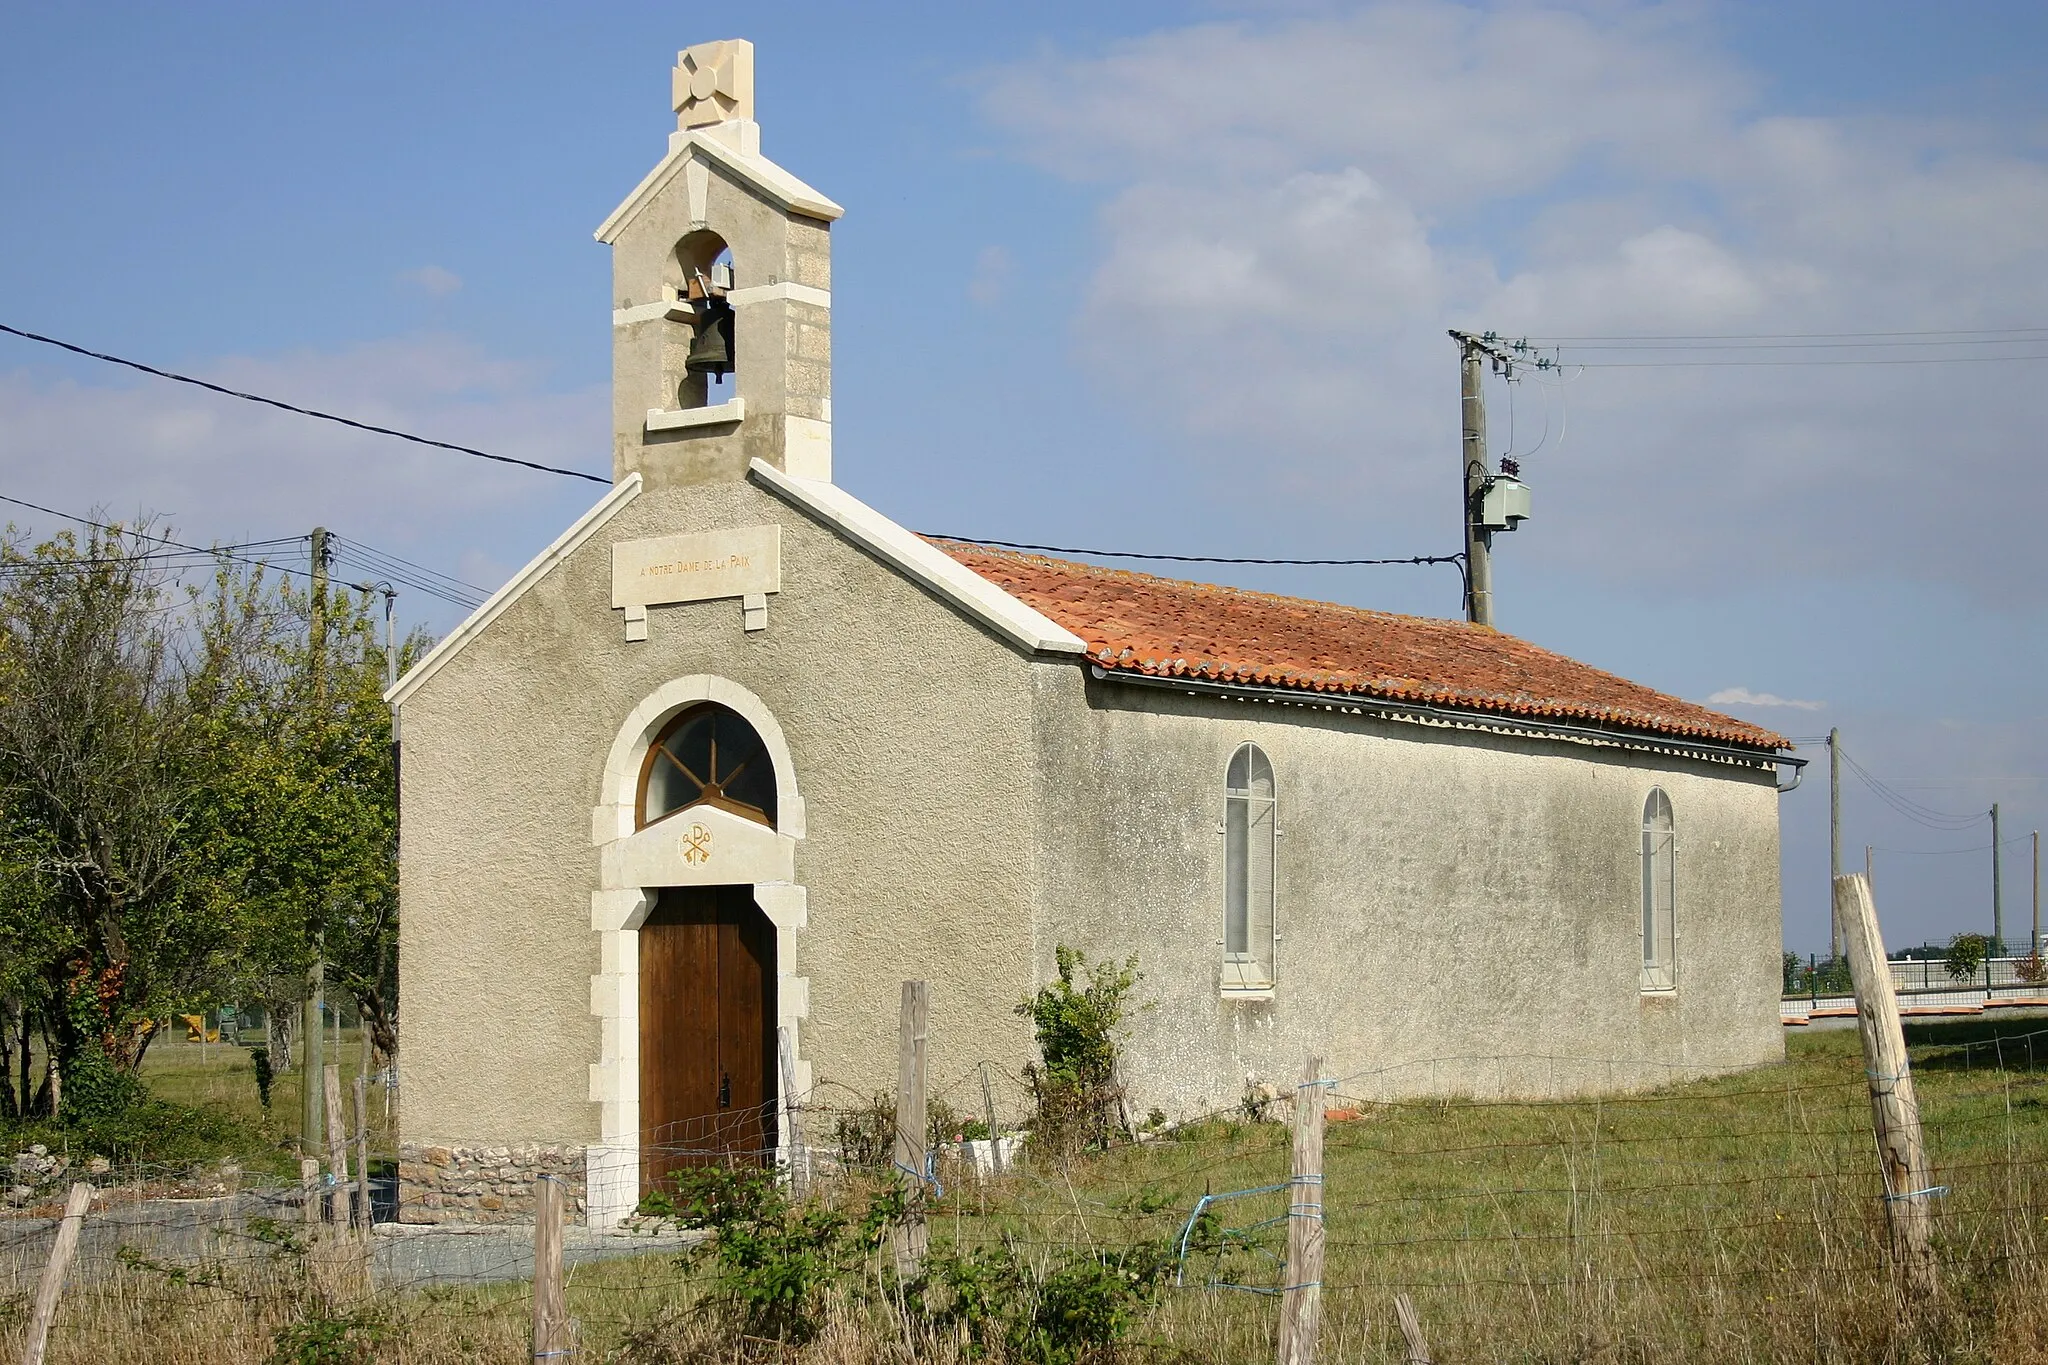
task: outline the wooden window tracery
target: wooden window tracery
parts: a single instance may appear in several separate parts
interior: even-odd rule
[[[637,825],[642,828],[695,807],[710,806],[773,828],[776,818],[776,786],[772,760],[758,734],[740,715],[713,702],[690,707],[674,718],[653,741],[642,764],[637,797]]]

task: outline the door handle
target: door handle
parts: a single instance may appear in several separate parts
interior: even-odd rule
[[[718,1096],[718,1104],[720,1109],[726,1109],[730,1107],[731,1098],[730,1089],[730,1076],[722,1070]]]

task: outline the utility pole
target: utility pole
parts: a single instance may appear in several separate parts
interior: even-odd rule
[[[324,1073],[324,950],[316,927],[313,958],[308,973],[302,1037],[302,1099],[301,1156],[319,1153],[324,1135],[324,1111],[322,1085]],[[311,593],[309,605],[309,680],[314,726],[320,728],[326,700],[325,669],[328,575],[330,557],[329,534],[324,527],[315,527],[311,535]]]
[[[2002,901],[2002,875],[2000,837],[2000,811],[1998,803],[1994,803],[1990,810],[1992,849],[1992,879],[1993,945],[1991,955],[2004,955]]]
[[[1478,339],[1453,332],[1461,347],[1462,476],[1460,486],[1466,561],[1466,611],[1468,622],[1488,626],[1494,625],[1490,555],[1491,535],[1478,525],[1477,502],[1482,492],[1487,472],[1486,421],[1483,382],[1486,353]]]
[[[2032,835],[2033,875],[2033,915],[2031,945],[2032,955],[2038,958],[2042,949],[2040,918],[2041,897],[2040,892],[2040,832],[2035,830]]]
[[[1504,341],[1494,332],[1475,334],[1453,329],[1448,333],[1461,349],[1461,512],[1464,528],[1465,601],[1467,620],[1477,625],[1495,626],[1490,556],[1492,537],[1497,530],[1513,530],[1530,514],[1530,490],[1520,482],[1516,462],[1504,453],[1497,476],[1488,466],[1486,419],[1483,383],[1485,366],[1489,361],[1497,372],[1512,382],[1517,365],[1545,371],[1556,367],[1555,358],[1543,355],[1526,340]]]
[[[1830,764],[1830,807],[1829,820],[1830,842],[1830,887],[1842,875],[1840,833],[1840,780],[1839,729],[1831,727],[1827,740]],[[1839,930],[1835,918],[1831,913],[1830,920],[1830,961],[1839,961],[1841,956]]]

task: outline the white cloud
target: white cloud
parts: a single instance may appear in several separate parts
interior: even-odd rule
[[[1825,706],[1825,702],[1783,698],[1768,692],[1754,692],[1745,687],[1731,687],[1714,692],[1706,699],[1709,704],[1763,707],[1781,707],[1807,711],[1820,710]]]
[[[191,540],[222,542],[296,535],[319,525],[490,588],[602,494],[602,487],[397,441],[155,380],[80,383],[32,371],[0,372],[0,491],[78,515],[158,513]],[[424,336],[266,358],[230,357],[192,368],[209,380],[419,434],[609,477],[608,397],[602,388],[551,393],[534,367],[494,357],[454,338]],[[448,609],[412,594],[401,598],[401,612],[449,623]],[[9,508],[17,523],[54,530],[48,518]]]
[[[1452,325],[1545,335],[1874,332],[2036,325],[2048,320],[2048,166],[2023,130],[1947,121],[1785,115],[1760,105],[1758,85],[1677,8],[1621,3],[1578,9],[1415,2],[1365,5],[1345,14],[1194,24],[1087,53],[1037,58],[988,75],[983,108],[1037,164],[1103,185],[1099,251],[1074,330],[1094,383],[1156,424],[1220,502],[1283,527],[1323,517],[1376,544],[1412,549],[1438,521],[1458,434]],[[1602,352],[1579,348],[1566,358],[1634,362],[1684,358],[1752,362],[1718,368],[1590,368],[1559,390],[1522,389],[1517,433],[1531,446],[1547,400],[1554,440],[1524,466],[1541,499],[1514,552],[1603,577],[1672,591],[1795,571],[1932,578],[1995,597],[2048,572],[2048,539],[2033,535],[2030,509],[2048,501],[2048,468],[2020,457],[2039,425],[2030,365],[1779,366],[1813,351]],[[1924,353],[1869,345],[1828,357],[1897,359]],[[1495,450],[1506,443],[1505,393],[1493,385]],[[1260,479],[1244,479],[1246,451],[1256,449]]]
[[[464,282],[460,276],[441,266],[429,264],[399,274],[400,281],[411,285],[436,298],[447,296],[461,289]]]

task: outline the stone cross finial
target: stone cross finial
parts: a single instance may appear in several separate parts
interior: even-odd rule
[[[673,72],[672,99],[680,130],[754,119],[754,53],[751,41],[725,40],[692,46],[680,52]]]

